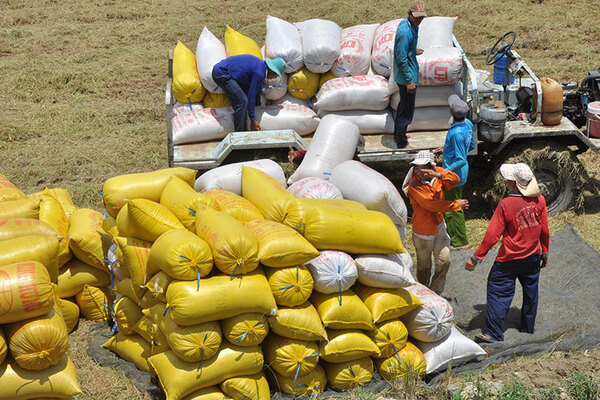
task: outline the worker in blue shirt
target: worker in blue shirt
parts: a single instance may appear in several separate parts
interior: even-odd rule
[[[260,93],[264,80],[283,79],[283,72],[286,67],[286,62],[280,57],[272,59],[268,58],[264,60],[249,54],[242,54],[225,58],[214,66],[212,72],[212,77],[216,84],[223,89],[229,98],[234,111],[234,117],[235,131],[247,131],[247,116],[251,120],[251,131],[257,131],[261,129],[255,114],[255,105],[260,105]]]
[[[469,106],[458,95],[454,94],[449,97],[448,102],[453,121],[446,136],[444,147],[436,149],[435,153],[439,154],[442,153],[443,159],[443,168],[454,172],[460,177],[460,182],[450,190],[444,192],[444,196],[445,200],[451,201],[463,198],[463,188],[467,180],[469,169],[467,158],[468,153],[475,148],[475,139],[473,133],[473,123],[467,118],[469,111]],[[470,247],[466,231],[465,219],[463,210],[444,213],[444,217],[446,224],[448,233],[451,239],[451,248],[456,250],[461,249],[466,249]]]
[[[425,11],[425,4],[420,0],[415,0],[410,5],[407,18],[401,21],[396,32],[394,47],[394,62],[393,77],[399,88],[400,101],[396,111],[394,133],[394,139],[398,148],[405,148],[409,147],[406,132],[408,125],[412,122],[415,106],[415,99],[419,75],[419,67],[417,61],[416,56],[422,54],[423,49],[417,49],[418,27],[422,21],[427,15]]]

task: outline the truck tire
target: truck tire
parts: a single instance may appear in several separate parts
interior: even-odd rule
[[[537,179],[539,187],[547,202],[547,209],[550,216],[566,211],[574,207],[578,208],[582,203],[582,190],[583,184],[582,167],[568,147],[559,143],[550,143],[546,142],[519,146],[512,148],[494,160],[495,172],[499,171],[501,163],[517,163],[521,162],[529,165]],[[491,185],[494,185],[484,193],[484,198],[495,206],[509,189],[505,180],[497,173],[493,174]]]

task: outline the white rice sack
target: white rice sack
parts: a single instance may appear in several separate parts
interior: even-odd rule
[[[210,92],[222,94],[225,92],[212,80],[212,70],[215,64],[226,58],[226,52],[224,44],[205,27],[204,28],[199,37],[196,49],[196,56],[197,70],[201,81],[204,88]]]
[[[368,24],[366,25],[359,25],[343,29],[341,32],[341,51],[331,70],[333,74],[339,77],[357,75],[367,75],[371,64],[371,55],[372,47],[375,31],[379,24]]]
[[[387,255],[362,255],[357,257],[355,261],[358,271],[358,281],[362,284],[366,286],[378,288],[399,288],[409,286],[415,283],[414,279],[400,254],[391,254]]]
[[[292,129],[302,136],[313,133],[318,127],[320,119],[312,109],[306,106],[287,102],[283,102],[278,104],[256,107],[256,118],[263,130],[271,130]]]
[[[424,304],[400,318],[407,328],[409,335],[422,342],[437,342],[448,336],[453,325],[454,320],[452,308],[448,301],[420,283],[415,283],[414,285],[404,288],[421,300]]]
[[[215,108],[209,108],[193,107],[193,111],[189,111],[189,106],[185,105],[181,105],[181,107],[173,111],[172,125],[173,143],[178,144],[194,143],[220,139],[224,138],[227,134],[234,131],[234,125],[233,110],[231,107]]]
[[[340,251],[322,251],[320,256],[305,264],[309,269],[314,281],[314,290],[322,294],[340,293],[350,288],[356,282],[358,275],[357,268],[352,257],[345,253]]]
[[[248,161],[225,165],[212,169],[207,171],[197,178],[194,185],[194,189],[199,192],[215,189],[223,189],[239,195],[242,195],[241,184],[241,167],[243,165],[257,169],[269,175],[285,186],[285,176],[283,170],[279,164],[269,159]]]
[[[324,112],[323,115],[334,115],[340,118],[348,120],[358,126],[361,135],[368,134],[390,134],[394,133],[394,119],[391,110],[387,109],[382,111],[355,110],[328,112]]]
[[[419,65],[419,87],[424,86],[449,85],[456,83],[461,79],[463,57],[460,49],[453,47],[447,47],[445,48],[433,48],[425,49],[421,55],[417,56],[417,60]]]
[[[274,101],[282,98],[288,93],[287,78],[287,74],[283,74],[283,76],[281,79],[279,76],[271,81],[267,82],[267,80],[263,81],[262,93],[266,99]]]
[[[407,222],[407,211],[405,203],[397,189],[391,181],[380,173],[360,162],[352,160],[338,164],[331,174],[330,182],[340,189],[345,199],[357,201],[363,204],[370,210],[379,211],[389,216],[396,225],[406,226]]]
[[[414,343],[423,353],[425,357],[427,366],[426,371],[427,374],[434,372],[441,371],[447,368],[450,363],[454,367],[482,356],[487,355],[486,351],[480,346],[472,340],[463,335],[457,328],[452,326],[450,335],[438,342],[431,343],[416,341]]]
[[[375,75],[356,75],[358,76],[336,78],[325,82],[316,95],[315,107],[320,114],[329,111],[360,110],[373,110],[378,111],[386,109],[389,103],[388,80],[381,76]]]
[[[300,198],[334,199],[344,199],[339,189],[329,182],[323,179],[315,177],[307,177],[296,182],[288,187],[287,191],[295,197]]]
[[[389,21],[379,26],[376,30],[373,45],[372,58],[372,69],[378,74],[389,78],[393,64],[393,53],[396,31],[402,19],[397,19],[395,20]]]
[[[451,124],[451,114],[448,106],[436,106],[432,107],[426,107],[416,108],[413,117],[411,124],[407,127],[407,131],[426,131],[447,130]]]
[[[358,127],[352,123],[334,116],[325,116],[321,120],[303,160],[292,176],[288,180],[289,185],[301,179],[308,177],[319,177],[328,180],[331,173],[336,166],[345,161],[352,159],[355,155],[360,136]]]
[[[279,99],[271,101],[268,102],[269,105],[280,104],[284,104],[284,103],[300,105],[307,107],[310,107],[310,104],[308,100],[295,97],[289,93],[286,93],[286,95]]]
[[[417,48],[423,49],[447,47],[453,47],[452,36],[455,23],[457,19],[456,17],[447,17],[435,16],[424,18],[419,26],[419,31],[417,43]]]
[[[400,257],[402,260],[403,265],[410,271],[413,267],[413,260],[410,254],[411,253],[406,252],[400,254]],[[403,242],[405,238],[404,238],[405,237],[401,235]]]
[[[308,70],[314,73],[325,73],[330,70],[340,54],[340,42],[341,28],[335,23],[331,21],[319,19],[312,19],[294,24],[300,32],[302,43],[304,62]]]
[[[462,82],[458,82],[453,85],[433,86],[419,86],[417,89],[415,101],[415,107],[417,108],[437,106],[448,106],[448,98],[453,94],[462,95]],[[395,93],[390,96],[390,107],[394,110],[396,110],[400,100],[400,96],[398,92]]]
[[[271,16],[267,16],[266,21],[265,55],[270,58],[282,57],[286,62],[287,66],[285,72],[289,74],[300,70],[304,65],[302,42],[300,33],[294,25],[284,20]]]

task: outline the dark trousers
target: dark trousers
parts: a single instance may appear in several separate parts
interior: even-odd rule
[[[227,74],[221,74],[213,70],[212,77],[219,87],[223,89],[230,100],[234,113],[234,123],[236,132],[247,131],[247,114],[248,98],[244,91],[236,81]]]
[[[487,315],[486,319],[487,333],[494,340],[502,341],[504,321],[515,293],[515,280],[518,279],[523,289],[523,302],[521,312],[521,332],[533,333],[537,311],[538,299],[538,288],[540,269],[540,255],[533,255],[524,259],[505,262],[495,262],[488,276],[487,289]]]
[[[406,132],[408,125],[412,122],[415,106],[415,101],[416,93],[407,93],[407,87],[404,85],[398,85],[399,89],[400,101],[396,111],[394,131],[394,138],[399,148],[406,147],[408,144],[408,140],[406,136]]]

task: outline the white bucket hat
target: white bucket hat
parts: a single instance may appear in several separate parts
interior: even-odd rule
[[[526,197],[537,197],[541,195],[541,193],[536,179],[529,166],[523,163],[518,163],[516,164],[502,164],[500,167],[500,173],[505,179],[515,181],[518,189],[521,194]]]

